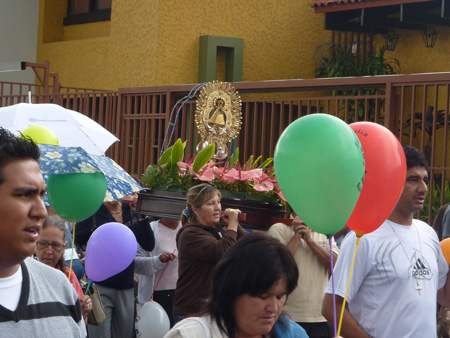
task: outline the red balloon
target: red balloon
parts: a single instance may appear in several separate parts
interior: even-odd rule
[[[402,146],[394,134],[384,127],[378,124],[371,122],[357,122],[349,125],[355,132],[361,144],[364,154],[366,171],[360,196],[354,209],[347,223],[348,227],[356,232],[357,236],[361,236],[377,229],[385,221],[392,211],[397,203],[402,193],[406,178],[406,160]]]

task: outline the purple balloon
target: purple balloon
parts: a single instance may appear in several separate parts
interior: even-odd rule
[[[92,234],[87,244],[86,250],[85,269],[87,277],[94,282],[100,282],[121,272],[127,268],[134,260],[137,250],[137,242],[135,236],[131,230],[123,224],[114,222],[104,224],[96,229]]]

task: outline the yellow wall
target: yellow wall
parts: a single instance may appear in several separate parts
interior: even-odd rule
[[[437,36],[436,42],[434,48],[426,48],[424,44],[421,32],[414,30],[398,30],[400,37],[395,51],[391,52],[386,52],[385,56],[388,58],[397,58],[400,63],[400,73],[405,74],[420,73],[443,72],[450,72],[450,58],[446,57],[450,54],[450,28],[444,27],[436,26]],[[384,45],[384,40],[379,36],[376,41],[378,46]]]
[[[197,83],[198,70],[199,36],[204,35],[244,38],[244,62],[243,81],[250,81],[301,78],[313,78],[315,69],[314,52],[317,45],[330,40],[331,32],[323,30],[323,15],[315,14],[308,0],[230,0],[226,1],[210,0],[204,2],[185,0],[113,0],[111,22],[95,23],[63,27],[62,20],[65,14],[66,1],[56,0],[40,0],[40,26],[37,58],[39,62],[50,61],[51,71],[59,72],[62,85],[95,88],[113,89],[127,87]]]
[[[62,85],[104,89],[116,89],[122,87],[130,87],[197,83],[198,68],[199,38],[202,34],[240,38],[244,38],[244,54],[243,81],[254,81],[301,78],[314,78],[314,70],[317,66],[314,60],[315,49],[322,43],[331,41],[331,32],[323,29],[324,14],[316,14],[310,6],[311,0],[212,0],[204,1],[182,0],[113,0],[111,21],[71,26],[63,26],[62,22],[66,12],[67,0],[40,0],[40,20],[37,62],[50,61],[51,70],[59,73]],[[399,60],[401,74],[450,71],[450,58],[446,57],[450,48],[448,28],[437,27],[438,36],[435,48],[425,48],[419,31],[399,30],[401,35],[395,52],[386,52],[386,57],[394,57]],[[222,81],[224,72],[224,55],[219,53],[218,79]],[[383,38],[376,36],[376,48],[384,44]]]
[[[427,48],[425,47],[421,33],[417,31],[413,31],[410,35],[405,35],[404,41],[399,40],[399,48],[398,53],[403,56],[401,60],[402,68],[404,68],[407,73],[410,68],[415,73],[444,72],[450,72],[450,60],[448,56],[450,52],[450,28],[446,27],[440,27],[436,26],[437,36],[436,43],[433,48]],[[411,53],[411,47],[414,46],[414,51]]]

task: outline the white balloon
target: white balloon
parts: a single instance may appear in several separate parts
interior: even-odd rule
[[[141,307],[136,318],[135,326],[136,336],[138,338],[163,338],[170,328],[170,322],[168,316],[166,312],[161,305],[154,301],[148,301]]]

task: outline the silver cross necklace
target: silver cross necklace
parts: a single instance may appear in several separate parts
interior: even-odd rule
[[[391,228],[398,240],[402,249],[406,256],[409,262],[411,262],[411,260],[408,255],[404,247],[403,246],[402,242],[396,232],[390,220],[388,220],[388,222]],[[418,279],[415,275],[414,278],[415,280],[416,278],[416,288],[415,288],[418,292],[420,297],[422,289],[422,288]],[[418,238],[419,244],[419,249],[420,253],[422,253],[421,248],[421,244],[420,237],[418,233],[418,231],[414,223],[412,225],[415,229]]]

